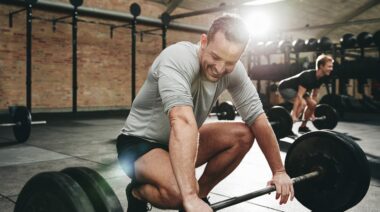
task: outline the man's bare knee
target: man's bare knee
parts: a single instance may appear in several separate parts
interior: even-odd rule
[[[233,132],[234,140],[235,140],[234,144],[235,144],[240,148],[245,150],[249,150],[252,146],[254,141],[254,136],[251,131],[247,126],[242,124],[241,126],[234,128]]]

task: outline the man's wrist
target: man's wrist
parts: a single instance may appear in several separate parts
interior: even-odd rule
[[[273,175],[282,173],[286,173],[286,171],[284,167],[277,169],[273,171]]]

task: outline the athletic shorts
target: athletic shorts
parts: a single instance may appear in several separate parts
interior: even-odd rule
[[[151,142],[142,138],[121,134],[117,137],[117,146],[116,144],[117,150],[119,163],[124,171],[132,180],[136,180],[134,162],[140,157],[151,150],[156,148],[160,148],[168,151],[168,146],[163,144]]]
[[[279,92],[284,100],[287,102],[291,102],[292,103],[294,102],[294,98],[295,98],[297,94],[297,90],[296,90],[289,88],[285,88],[287,89],[283,89],[279,90]],[[311,96],[310,95],[309,92],[305,92],[305,95],[304,93],[303,98],[307,98]]]

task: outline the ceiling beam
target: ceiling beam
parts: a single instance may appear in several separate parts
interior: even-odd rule
[[[366,11],[380,3],[380,1],[378,0],[370,0],[358,8],[348,14],[341,17],[336,20],[335,22],[340,23],[344,23],[348,22],[354,18],[358,16]],[[326,36],[330,33],[336,29],[336,25],[332,25],[332,26],[319,33],[318,37]]]

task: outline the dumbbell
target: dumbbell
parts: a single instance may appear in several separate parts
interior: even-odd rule
[[[267,112],[268,119],[277,137],[278,138],[282,138],[292,134],[293,121],[290,115],[286,109],[280,106],[274,106]],[[319,104],[316,108],[314,114],[315,118],[314,120],[310,120],[316,128],[320,130],[323,129],[330,129],[330,130],[335,128],[338,122],[338,116],[336,110],[329,105],[325,104]]]
[[[234,120],[237,114],[238,114],[232,102],[228,101],[220,103],[216,110],[218,112],[214,113],[210,113],[208,117],[217,116],[218,120]]]
[[[0,123],[0,127],[13,127],[13,131],[14,135],[15,136],[17,141],[21,143],[27,141],[30,135],[31,129],[31,125],[45,124],[48,122],[44,121],[32,121],[32,117],[31,114],[28,109],[24,106],[11,106],[10,108],[9,106],[9,111],[12,121],[13,122],[7,123]]]

